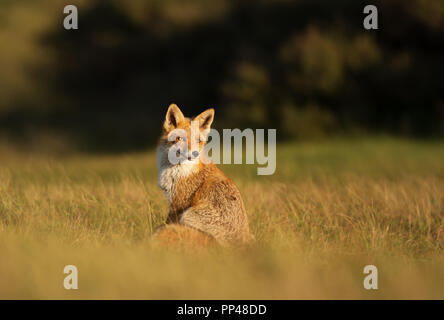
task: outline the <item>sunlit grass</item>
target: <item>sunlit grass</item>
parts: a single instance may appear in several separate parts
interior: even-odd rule
[[[166,201],[156,183],[155,155],[151,152],[116,156],[68,156],[26,155],[2,152],[0,160],[0,298],[284,298],[444,298],[444,145],[440,142],[422,142],[379,138],[363,140],[341,140],[321,143],[283,144],[278,146],[276,175],[266,177],[256,176],[256,166],[223,165],[223,169],[240,188],[249,216],[251,228],[257,239],[256,247],[240,251],[217,248],[206,251],[171,252],[151,247],[149,242],[153,229],[164,222],[167,211]],[[379,290],[369,292],[363,288],[363,267],[368,264],[377,265],[379,272]],[[79,290],[63,289],[63,266],[75,264],[79,270]]]

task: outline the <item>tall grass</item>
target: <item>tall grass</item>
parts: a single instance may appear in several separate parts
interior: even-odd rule
[[[341,140],[322,143],[284,144],[278,146],[276,175],[270,176],[256,176],[256,166],[223,165],[223,169],[240,188],[249,216],[251,228],[257,239],[257,245],[244,250],[223,249],[171,251],[150,246],[149,240],[154,228],[163,223],[167,213],[166,201],[156,183],[155,156],[153,152],[115,156],[95,156],[77,155],[67,156],[27,155],[2,152],[0,156],[0,298],[144,298],[280,298],[284,299],[313,298],[444,298],[444,145],[440,142],[425,142],[377,138],[364,140]],[[69,264],[77,265],[79,272],[79,290],[65,290],[63,286],[63,267]],[[363,267],[369,264],[377,265],[379,273],[379,290],[363,289]]]

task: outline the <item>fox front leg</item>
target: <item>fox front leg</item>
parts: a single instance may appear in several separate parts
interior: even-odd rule
[[[165,224],[166,222],[166,224],[179,223],[179,216],[178,214],[174,212],[170,212],[167,217]]]

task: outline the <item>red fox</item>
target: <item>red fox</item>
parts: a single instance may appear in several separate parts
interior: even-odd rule
[[[192,119],[185,117],[177,105],[171,104],[168,109],[163,127],[163,132],[157,148],[158,184],[163,191],[169,204],[169,213],[165,225],[156,232],[154,237],[158,242],[170,244],[176,241],[188,242],[198,245],[205,245],[213,242],[225,245],[237,245],[248,243],[254,239],[249,230],[248,220],[240,192],[235,185],[203,152],[209,130],[214,118],[214,109],[209,109]],[[178,157],[176,163],[172,163],[169,152]],[[195,124],[197,130],[192,129]]]

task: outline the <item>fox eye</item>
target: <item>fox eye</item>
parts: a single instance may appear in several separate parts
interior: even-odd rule
[[[176,138],[176,142],[184,141],[186,139],[183,137],[177,136]]]

